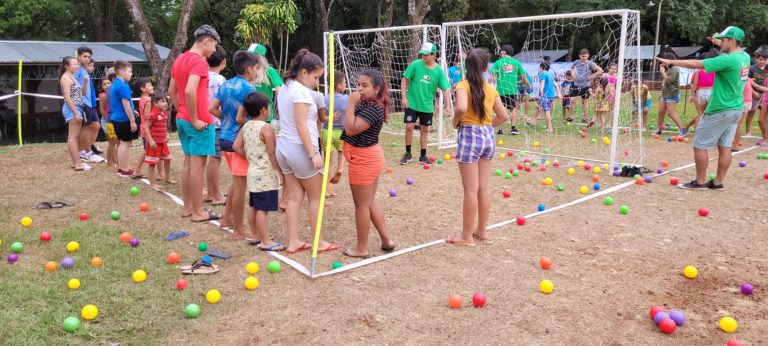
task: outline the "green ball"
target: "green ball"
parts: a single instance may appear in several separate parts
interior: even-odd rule
[[[111,219],[114,220],[119,220],[121,216],[120,212],[118,211],[112,211],[110,215]]]
[[[614,201],[612,197],[606,197],[604,200],[604,205],[609,206],[613,205],[614,203]]]
[[[716,174],[712,173],[708,175],[708,179],[709,181],[713,181],[716,177]]]
[[[19,254],[23,252],[23,244],[20,242],[13,242],[10,247],[11,251],[17,254]]]
[[[198,250],[201,252],[206,252],[208,248],[208,247],[207,243],[204,242],[200,242],[198,246]]]
[[[594,144],[596,144],[597,141],[594,137],[592,140],[591,138],[591,143]]]
[[[135,187],[131,187],[130,190],[131,195],[135,196],[139,194],[140,193],[140,189],[138,187],[134,186]]]
[[[518,154],[518,156],[523,157],[525,157],[527,155],[526,151],[519,151]]]
[[[632,177],[635,179],[638,179],[642,177],[640,174],[636,174]]]
[[[495,175],[497,176],[501,176],[502,172],[501,169],[496,169],[495,171]]]
[[[538,166],[538,162],[536,161],[532,161],[531,164],[533,167],[537,167]]]
[[[764,154],[760,153],[757,154],[757,159],[764,159]]]
[[[397,146],[397,142],[392,142],[391,145],[391,147],[396,147]]]
[[[201,315],[201,311],[200,307],[196,304],[192,303],[190,304],[189,304],[185,307],[184,312],[185,317],[190,318],[195,318]]]
[[[277,261],[272,261],[268,263],[268,267],[267,268],[270,273],[276,273],[280,271],[281,267],[280,263]]]
[[[77,317],[73,316],[69,316],[64,320],[63,324],[63,328],[66,332],[70,333],[74,333],[75,332],[79,329],[80,321]]]
[[[506,179],[510,179],[512,176],[512,174],[508,172],[504,173],[505,180]]]
[[[337,269],[342,267],[342,263],[338,261],[334,262],[333,263],[332,268],[335,269]]]
[[[679,129],[675,126],[671,126],[670,129],[672,131],[679,131]]]
[[[442,159],[438,159],[437,162],[437,164],[442,164],[443,162],[443,160]]]
[[[542,151],[546,154],[550,154],[550,150],[547,148],[546,148]]]
[[[530,162],[526,162],[525,161],[524,166],[529,167],[531,166],[531,163]]]
[[[655,130],[655,125],[649,125],[649,127],[648,125],[649,129],[653,130],[654,128]]]
[[[519,170],[514,170],[512,174],[515,178],[516,177],[519,176],[519,172],[520,174]]]
[[[620,213],[623,214],[627,214],[629,210],[629,207],[626,205],[621,205],[619,209]]]
[[[565,187],[563,183],[559,183],[556,188],[557,188],[557,191],[563,191]]]

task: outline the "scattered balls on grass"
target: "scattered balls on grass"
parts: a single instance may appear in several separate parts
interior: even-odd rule
[[[739,163],[739,167],[743,167],[742,168],[747,166],[747,165],[746,161],[740,161]]]
[[[67,283],[67,287],[71,290],[76,290],[80,288],[81,284],[80,280],[79,280],[75,278],[71,278]]]
[[[547,270],[551,268],[553,260],[549,257],[543,256],[545,257],[541,257],[540,262],[540,264],[541,268]]]
[[[166,262],[170,264],[177,264],[180,262],[181,258],[181,257],[180,253],[176,252],[171,252],[167,255],[166,259]]]
[[[201,312],[200,308],[197,304],[191,303],[193,304],[189,304],[185,307],[184,312],[185,317],[191,319],[199,317]]]
[[[523,216],[517,216],[516,221],[517,225],[524,225],[526,221],[526,218]]]
[[[393,173],[394,170],[393,167],[387,167],[386,170],[387,173]]]
[[[547,280],[545,279],[540,282],[540,286],[539,287],[541,292],[547,294],[551,293],[554,289],[554,285],[551,280]]]
[[[94,267],[101,267],[103,264],[103,259],[100,257],[93,257],[91,260],[91,265]]]
[[[40,235],[40,241],[45,242],[47,242],[51,240],[52,238],[52,234],[49,232],[42,232]]]
[[[508,190],[503,190],[502,194],[504,198],[510,198],[511,196],[511,192]]]
[[[586,186],[582,186],[579,188],[579,192],[582,194],[587,194],[588,192],[588,188]]]
[[[145,203],[141,203],[139,206],[139,210],[142,212],[147,212],[149,209],[149,204]]]
[[[219,290],[215,289],[210,289],[212,290],[207,291],[205,297],[206,297],[206,301],[211,304],[215,304],[219,302],[221,298],[221,294]]]
[[[188,285],[187,280],[182,278],[183,279],[178,279],[176,282],[176,286],[178,290],[184,290],[187,286]]]
[[[670,318],[666,318],[662,320],[661,320],[659,324],[659,327],[662,332],[666,334],[670,334],[674,332],[676,328],[676,324],[674,320]]]
[[[280,271],[281,267],[280,263],[277,261],[270,261],[268,265],[268,271],[271,273],[276,273]]]
[[[542,204],[540,204],[537,206],[537,210],[540,212],[545,211],[546,207]]]
[[[721,318],[719,322],[720,329],[727,333],[731,333],[735,332],[738,327],[738,323],[737,322],[734,318],[728,316]]]
[[[132,277],[133,281],[137,283],[141,283],[145,282],[147,277],[147,273],[143,270],[137,270],[132,273]]]
[[[18,254],[12,253],[7,256],[7,260],[8,264],[13,264],[17,262],[19,258]]]
[[[119,239],[121,242],[128,243],[133,237],[131,233],[129,232],[124,232],[120,234]]]
[[[245,268],[247,273],[252,275],[257,274],[259,270],[259,266],[257,262],[249,262],[246,266]]]
[[[247,290],[254,290],[258,288],[259,284],[259,282],[257,278],[252,276],[250,276],[245,280],[244,285]]]
[[[481,308],[485,306],[486,302],[486,297],[484,293],[480,292],[476,292],[473,294],[472,301],[474,306],[478,308]]]
[[[454,294],[450,294],[452,295],[449,295],[448,305],[453,309],[459,309],[462,305],[462,299],[460,295]]]
[[[575,174],[575,169],[573,168],[568,168],[567,172],[570,176],[571,175]]]
[[[91,320],[95,319],[98,315],[98,309],[95,305],[89,304],[84,306],[81,310],[81,317],[86,320]]]
[[[652,306],[649,311],[650,318],[653,319],[657,313],[665,311],[663,306],[655,305],[656,306]]]
[[[406,183],[409,185],[412,185],[414,183],[414,179],[409,177],[409,178],[406,179]]]
[[[332,269],[337,269],[342,267],[343,266],[341,262],[337,261],[334,261],[332,265]]]
[[[389,189],[389,196],[391,197],[395,197],[397,196],[397,192],[394,188],[390,188],[392,189]]]
[[[605,197],[603,202],[605,206],[610,206],[614,204],[614,201],[612,197]]]
[[[66,246],[67,251],[71,253],[75,252],[79,250],[79,243],[75,241],[70,241],[72,242],[68,242]]]
[[[23,248],[24,248],[23,244],[20,242],[15,242],[10,245],[10,249],[13,253],[20,254],[23,252]]]
[[[621,205],[619,209],[620,213],[620,214],[624,215],[628,214],[629,208],[627,205]]]
[[[675,322],[676,326],[683,326],[686,320],[685,316],[683,312],[678,310],[674,310],[669,313],[669,317]]]
[[[747,283],[743,283],[742,285],[741,283],[740,289],[741,293],[745,294],[746,295],[751,295],[753,292],[753,287],[751,284]]]
[[[62,327],[66,332],[70,333],[74,333],[79,329],[80,321],[77,317],[73,316],[68,316],[63,322]]]
[[[698,210],[698,212],[699,216],[704,217],[708,216],[709,212],[708,208],[703,207]]]
[[[683,268],[683,275],[687,278],[692,279],[696,278],[698,275],[698,270],[696,267],[689,265]]]
[[[198,244],[198,249],[200,252],[204,252],[207,251],[208,247],[207,243],[203,242],[202,242]]]
[[[653,318],[655,324],[658,325],[659,325],[662,320],[667,319],[669,318],[669,314],[666,312],[662,311],[657,313],[656,313]]]
[[[728,339],[727,344],[726,346],[743,346],[742,342],[736,339]]]
[[[66,258],[62,259],[61,264],[60,262],[61,267],[66,268],[68,269],[73,267],[75,263],[74,261],[75,260],[70,257],[64,257]]]
[[[139,187],[136,186],[132,186],[129,191],[132,196],[137,196],[140,192],[140,191]]]
[[[679,181],[679,179],[675,177],[672,177],[669,182],[670,182],[670,184],[674,186],[678,185]]]
[[[82,213],[79,215],[79,219],[82,221],[84,221],[88,220],[89,217],[87,213]]]
[[[137,238],[132,238],[129,242],[130,246],[134,248],[138,247],[140,244],[140,240]]]
[[[111,219],[116,221],[120,219],[121,215],[119,211],[112,211],[110,214]]]
[[[44,267],[46,271],[50,272],[54,272],[58,267],[58,265],[56,262],[50,261],[46,263]]]
[[[30,227],[32,224],[32,218],[27,216],[28,217],[24,217],[20,220],[20,224],[24,227]]]

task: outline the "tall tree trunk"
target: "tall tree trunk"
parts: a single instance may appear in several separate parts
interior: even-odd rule
[[[408,14],[411,25],[418,25],[422,24],[424,18],[431,9],[429,4],[429,0],[408,0]],[[422,44],[422,32],[417,32],[411,38],[411,48],[410,60],[414,60],[418,55],[418,51]]]
[[[385,80],[386,78],[391,85],[400,85],[398,84],[392,84],[398,76],[391,71],[393,55],[393,52],[395,48],[394,42],[392,42],[391,35],[392,37],[390,30],[381,32],[383,42],[382,46],[384,49],[382,56],[381,67],[381,71]],[[389,27],[392,25],[393,7],[393,0],[380,0],[378,5],[377,16],[377,27]]]
[[[575,42],[577,31],[575,28],[572,28],[571,33],[569,39],[569,45],[568,52],[566,56],[566,61],[570,62],[572,59],[575,47]]]
[[[106,41],[106,36],[110,30],[104,30],[107,29],[103,26],[104,22],[104,16],[102,15],[103,9],[102,4],[102,0],[89,0],[88,3],[91,16],[91,20],[89,22],[89,26],[93,35],[93,40],[101,42]]]

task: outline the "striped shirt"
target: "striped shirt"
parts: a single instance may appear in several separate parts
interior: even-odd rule
[[[379,104],[371,102],[361,102],[355,106],[355,117],[367,122],[370,126],[368,129],[358,134],[351,136],[347,135],[345,130],[342,131],[341,140],[348,143],[353,146],[358,147],[370,147],[379,143],[379,134],[382,128],[385,118],[384,108]]]

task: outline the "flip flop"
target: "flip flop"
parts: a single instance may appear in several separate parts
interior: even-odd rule
[[[472,247],[476,245],[473,243],[468,243],[458,242],[455,235],[451,235],[444,241],[447,243],[462,246]]]
[[[394,250],[396,248],[396,244],[391,244],[393,245],[385,246],[381,245],[381,250],[386,252],[390,252]]]
[[[370,253],[363,255],[359,255],[351,254],[350,249],[351,248],[347,248],[341,253],[344,255],[348,257],[364,259],[370,258],[372,257]]]
[[[182,266],[180,269],[182,274],[186,275],[193,274],[211,274],[215,273],[219,271],[219,267],[214,264],[205,264],[196,260],[192,265],[188,266]]]
[[[313,247],[304,241],[301,246],[294,250],[293,251],[289,250],[286,247],[286,253],[291,254],[295,254],[295,253],[310,249]]]
[[[182,231],[175,231],[171,233],[165,238],[166,241],[170,241],[175,240],[180,238],[185,237],[189,235],[188,232]]]
[[[258,246],[258,249],[262,251],[276,251],[274,252],[285,251],[286,249],[286,247],[284,246],[279,242],[278,241],[275,245],[264,248],[260,246]],[[277,249],[279,247],[283,247],[279,249]]]
[[[49,202],[45,201],[38,204],[33,208],[36,209],[54,209],[61,208],[65,206],[66,205],[58,202]]]
[[[212,211],[208,211],[208,217],[207,219],[197,220],[192,219],[192,222],[199,223],[204,222],[213,221],[221,219],[221,216],[217,215],[216,213]]]
[[[230,254],[224,252],[214,248],[210,247],[209,247],[205,253],[210,256],[226,260],[232,257]]]
[[[321,253],[338,250],[339,248],[337,244],[329,243],[329,245],[324,249],[318,249],[317,253],[319,254]]]
[[[143,175],[130,175],[130,178],[135,180],[144,179],[147,177]]]
[[[212,202],[210,203],[212,207],[213,206],[225,206],[226,204],[226,200],[223,202],[214,203]]]

